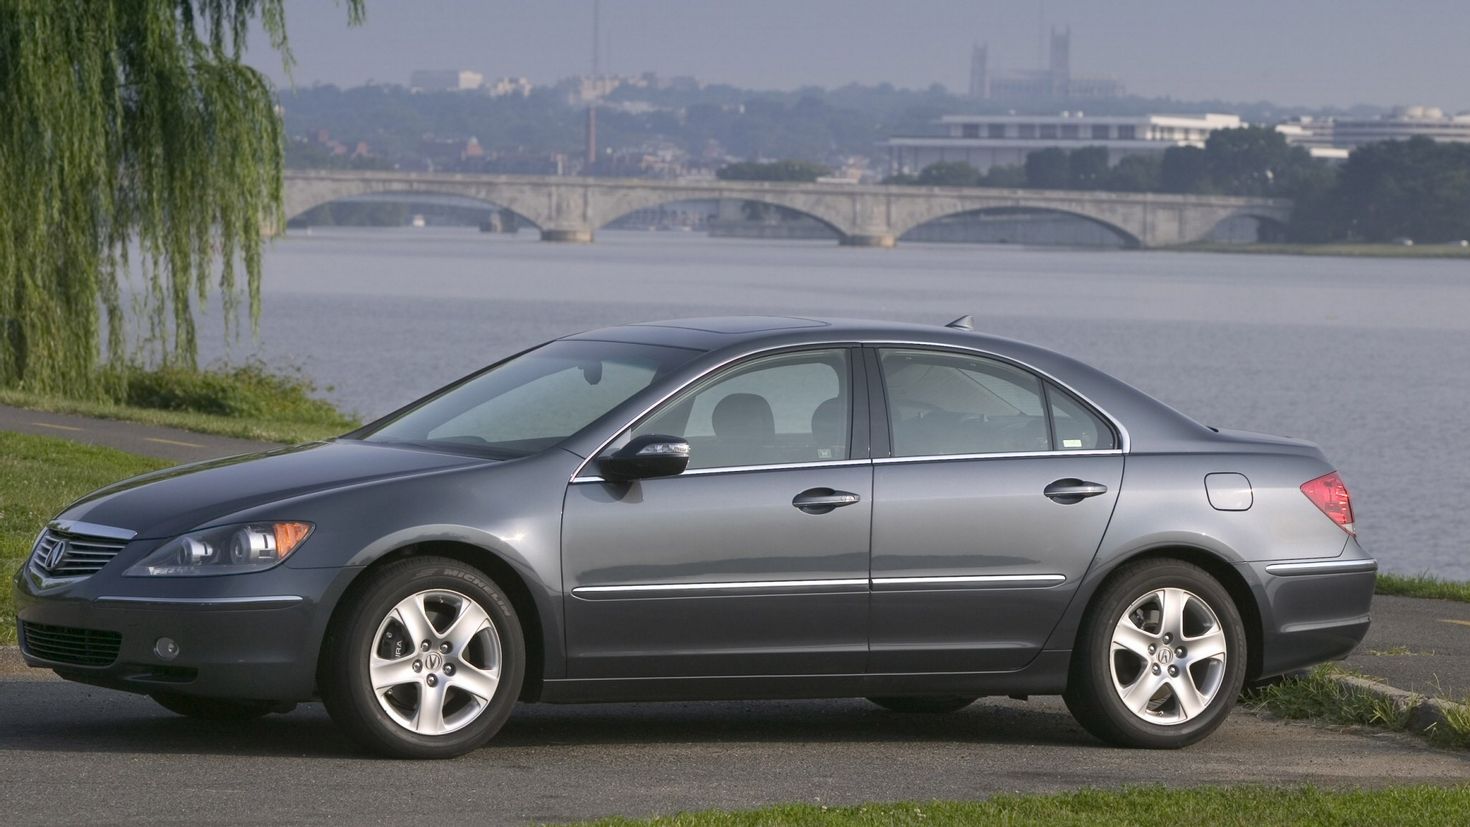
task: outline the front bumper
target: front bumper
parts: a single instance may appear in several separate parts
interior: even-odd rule
[[[218,698],[302,701],[314,696],[317,658],[330,611],[358,569],[293,569],[282,566],[262,573],[194,578],[137,578],[102,572],[80,580],[46,583],[27,567],[17,575],[14,588],[22,656],[29,666],[52,669],[63,678],[142,694],[159,691]],[[154,650],[160,638],[170,638],[177,646],[177,655],[168,659]]]
[[[1262,623],[1262,647],[1259,677],[1267,677],[1346,657],[1362,641],[1370,625],[1370,607],[1376,584],[1377,562],[1363,551],[1355,539],[1350,539],[1340,557],[1293,561],[1263,561],[1238,564],[1256,588]]]

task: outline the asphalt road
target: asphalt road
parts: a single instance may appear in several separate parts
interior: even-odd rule
[[[1464,702],[1470,695],[1470,603],[1379,595],[1374,598],[1372,609],[1373,622],[1364,641],[1347,661],[1345,665],[1398,688],[1426,695]]]
[[[177,429],[138,423],[44,412],[0,405],[0,430],[62,438],[84,443],[100,445],[181,463],[277,448],[278,444],[210,435]]]
[[[449,762],[399,762],[364,758],[343,739],[317,704],[241,726],[201,723],[173,716],[145,698],[30,676],[0,675],[0,811],[11,824],[147,822],[151,824],[217,822],[286,824],[328,821],[410,824],[553,822],[610,815],[644,816],[688,809],[752,807],[775,802],[854,803],[885,800],[965,799],[1003,792],[1043,792],[1142,784],[1177,786],[1249,783],[1372,786],[1411,782],[1462,783],[1470,778],[1470,754],[1437,750],[1410,736],[1346,731],[1268,720],[1238,711],[1211,739],[1186,750],[1166,753],[1107,749],[1080,730],[1055,699],[985,701],[948,716],[905,716],[884,712],[860,700],[520,707],[492,746]]]

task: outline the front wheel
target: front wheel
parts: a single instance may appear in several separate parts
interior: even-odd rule
[[[333,719],[359,742],[382,755],[404,758],[445,758],[464,754],[486,743],[504,725],[519,694],[524,673],[524,645],[520,623],[505,593],[480,571],[450,558],[423,557],[400,560],[373,572],[334,620],[324,647],[320,681],[323,701]]]
[[[1120,746],[1150,748],[1179,748],[1202,740],[1224,722],[1242,688],[1246,662],[1246,637],[1238,610],[1226,589],[1199,566],[1175,560],[1155,559],[1128,565],[1099,592],[1083,622],[1064,698],[1070,711],[1082,726],[1097,737]]]

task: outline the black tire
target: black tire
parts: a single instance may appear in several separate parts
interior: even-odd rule
[[[1241,690],[1247,665],[1246,635],[1239,611],[1225,587],[1197,565],[1170,559],[1150,559],[1125,566],[1096,594],[1080,628],[1064,699],[1073,716],[1089,733],[1116,746],[1173,750],[1200,741],[1226,720]],[[1187,655],[1189,636],[1165,646],[1161,636],[1155,645],[1171,650],[1146,661],[1140,656],[1113,650],[1114,631],[1125,614],[1136,602],[1161,589],[1182,589],[1215,614],[1224,647],[1223,668],[1207,661],[1185,666],[1190,685],[1199,690],[1200,675],[1217,688],[1198,712],[1190,714],[1175,696],[1172,686],[1147,696],[1159,708],[1135,713],[1124,702],[1121,692],[1146,677],[1141,670],[1125,687],[1121,683],[1131,661],[1145,664],[1137,668],[1149,672],[1174,657],[1174,644],[1183,643]],[[1199,602],[1184,601],[1193,615],[1182,623],[1204,629]],[[1154,609],[1140,606],[1132,617],[1146,618],[1144,626],[1153,624]],[[1144,718],[1158,715],[1161,721],[1172,715],[1181,719],[1177,722],[1155,723]],[[1117,687],[1114,682],[1115,669],[1120,677]]]
[[[439,557],[415,557],[394,562],[366,574],[334,616],[323,646],[319,682],[322,699],[332,719],[354,740],[370,750],[386,757],[422,759],[455,757],[474,750],[489,741],[507,720],[519,695],[525,671],[525,647],[522,628],[511,603],[501,588],[483,572],[453,559]],[[484,704],[471,720],[456,730],[435,734],[419,734],[390,716],[373,688],[369,672],[370,659],[393,634],[389,614],[405,599],[425,593],[467,598],[487,614],[496,638],[499,679],[488,700],[476,701],[464,692],[463,701]],[[469,660],[456,660],[447,654],[438,668],[445,698],[457,698],[454,680],[463,679]],[[427,688],[417,685],[410,694],[422,703]],[[446,701],[439,710],[439,719],[447,721],[444,712],[454,701]],[[454,663],[459,663],[459,678],[450,679]],[[452,655],[467,658],[469,649]],[[390,629],[383,639],[378,636],[382,628]],[[394,650],[391,657],[408,657]],[[430,632],[449,631],[435,626]],[[422,680],[429,681],[427,669]]]
[[[255,719],[274,712],[288,712],[295,704],[282,704],[269,701],[233,700],[198,697],[174,693],[158,692],[150,696],[164,708],[181,716],[208,721],[246,721]]]
[[[894,696],[892,697],[868,697],[869,701],[892,712],[908,714],[942,714],[955,712],[967,707],[976,701],[978,697],[968,696]]]

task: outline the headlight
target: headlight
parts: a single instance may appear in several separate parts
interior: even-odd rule
[[[261,571],[277,565],[295,550],[313,530],[313,524],[303,522],[273,522],[210,528],[182,535],[169,541],[125,572],[126,576],[188,576],[236,574]]]

